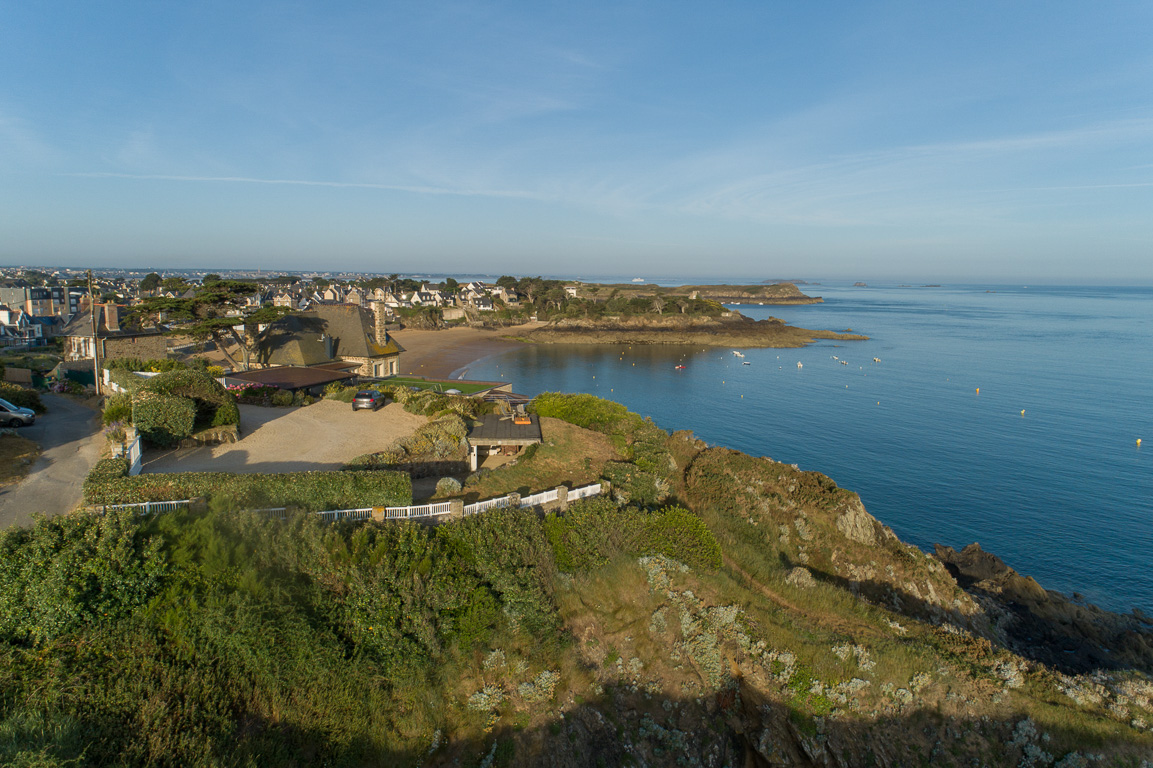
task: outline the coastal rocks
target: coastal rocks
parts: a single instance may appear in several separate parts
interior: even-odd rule
[[[1153,630],[1135,614],[1117,614],[1045,589],[1030,577],[1022,576],[994,555],[983,551],[975,542],[959,552],[950,547],[936,545],[936,554],[960,585],[980,603],[1006,645],[1019,654],[1067,673],[1128,667],[1153,674]]]
[[[859,498],[855,497],[849,501],[844,512],[837,517],[836,522],[837,529],[849,539],[872,547],[876,542],[875,529],[877,522],[865,509]]]

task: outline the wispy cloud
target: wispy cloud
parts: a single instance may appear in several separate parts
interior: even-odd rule
[[[137,174],[106,172],[78,172],[63,175],[80,178],[103,178],[154,181],[188,182],[195,183],[227,183],[361,189],[369,189],[406,192],[421,194],[536,199],[541,196],[526,191],[468,188],[453,188],[426,186],[400,185],[364,182],[344,182],[317,180],[289,179],[271,179],[231,176],[195,176],[148,174]]]

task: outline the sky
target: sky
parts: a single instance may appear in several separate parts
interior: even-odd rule
[[[0,0],[0,264],[169,268],[213,268],[666,277],[873,279],[903,281],[1153,284],[1153,2],[798,2],[794,0],[514,2],[213,2]]]

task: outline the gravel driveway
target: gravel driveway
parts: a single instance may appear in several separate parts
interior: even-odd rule
[[[353,411],[350,404],[329,400],[322,400],[310,406],[299,408],[269,408],[240,404],[242,438],[238,443],[167,451],[148,450],[143,457],[143,473],[203,471],[221,471],[245,473],[274,473],[313,470],[335,470],[354,457],[384,449],[397,439],[411,434],[427,421],[426,417],[407,413],[399,404],[391,403],[375,412],[365,410]]]

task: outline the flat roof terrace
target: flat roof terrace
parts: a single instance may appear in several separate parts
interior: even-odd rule
[[[483,416],[482,424],[473,427],[468,434],[468,440],[471,445],[527,445],[543,442],[538,416],[534,414],[529,415],[530,424],[514,424],[512,417],[495,414],[488,414]]]

